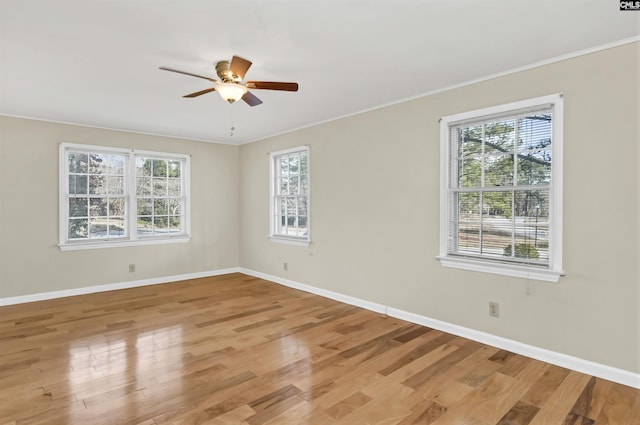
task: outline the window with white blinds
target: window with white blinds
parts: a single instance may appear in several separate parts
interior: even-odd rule
[[[446,266],[552,281],[556,281],[562,273],[561,260],[561,226],[562,96],[554,95],[446,117],[441,120],[441,165],[442,169],[440,261]]]

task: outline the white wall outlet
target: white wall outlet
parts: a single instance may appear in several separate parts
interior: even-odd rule
[[[499,304],[496,302],[489,302],[489,315],[493,317],[499,317]]]
[[[286,271],[288,270],[288,264],[289,263],[285,262],[283,264],[283,270]]]
[[[131,273],[135,272],[136,268],[135,264],[129,264],[129,272]]]

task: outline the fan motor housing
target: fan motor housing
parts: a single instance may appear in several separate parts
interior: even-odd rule
[[[216,72],[219,78],[224,82],[239,82],[240,78],[232,73],[230,69],[230,62],[225,60],[226,61],[219,61],[216,65]]]

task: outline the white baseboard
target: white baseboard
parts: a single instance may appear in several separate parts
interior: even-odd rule
[[[541,361],[636,388],[640,390],[640,374],[560,353],[512,340],[472,329],[375,303],[304,284],[276,276],[263,273],[244,268],[238,268],[240,273],[264,279],[290,287],[342,302],[396,318],[466,338]]]
[[[32,294],[12,297],[0,298],[0,306],[5,306],[53,299],[72,296],[90,294],[115,290],[132,288],[172,282],[220,275],[239,272],[239,268],[228,268],[223,269],[169,276],[139,280],[85,287],[63,290]]]
[[[300,290],[331,299],[362,308],[382,314],[386,314],[386,306],[357,298],[335,292],[312,286],[275,276],[240,267],[238,272],[248,275],[271,281],[289,287]]]

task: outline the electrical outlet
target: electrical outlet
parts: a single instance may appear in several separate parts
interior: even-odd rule
[[[489,302],[489,315],[493,317],[499,317],[499,304],[496,302]]]
[[[129,272],[131,273],[135,272],[136,268],[135,264],[129,264]]]
[[[285,262],[283,264],[283,270],[286,271],[288,270],[288,264],[289,263]]]

